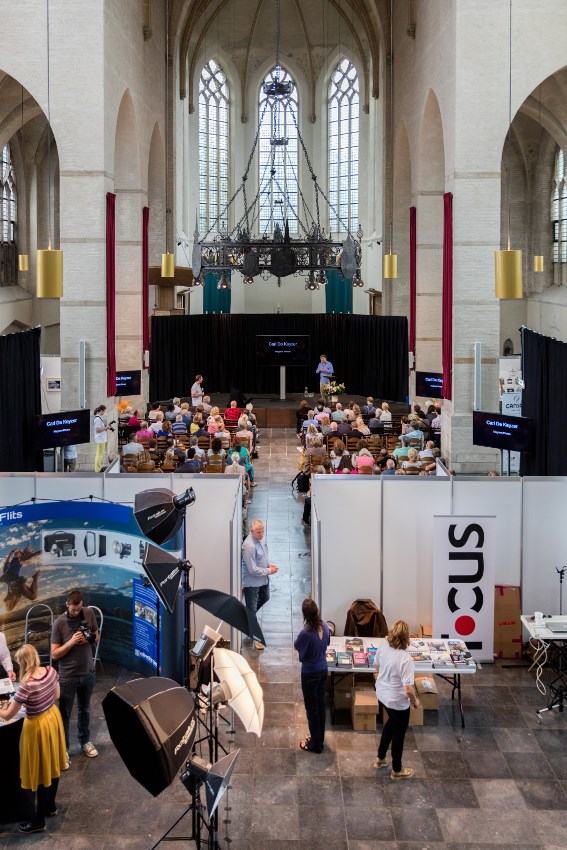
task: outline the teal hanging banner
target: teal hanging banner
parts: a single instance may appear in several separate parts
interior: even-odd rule
[[[220,272],[210,270],[205,273],[204,286],[204,301],[203,312],[207,314],[230,314],[231,308],[231,289],[218,289],[217,285],[220,278]],[[227,272],[227,277],[231,280],[231,272]]]
[[[338,269],[326,269],[327,283],[325,287],[326,309],[327,314],[333,313],[352,314],[353,310],[353,304],[352,283],[343,277],[341,273]]]

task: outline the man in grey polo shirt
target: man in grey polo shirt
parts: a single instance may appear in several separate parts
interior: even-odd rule
[[[263,542],[264,532],[264,523],[257,519],[252,521],[249,534],[244,541],[242,547],[242,587],[246,607],[255,614],[270,598],[269,576],[278,572],[278,566],[269,563],[267,545]],[[264,645],[258,641],[254,643],[258,650],[264,650]]]

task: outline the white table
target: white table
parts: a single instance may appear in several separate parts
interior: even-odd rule
[[[552,632],[545,624],[545,617],[543,625],[536,625],[534,615],[522,614],[521,619],[522,624],[529,634],[531,640],[538,641],[546,649],[542,654],[544,659],[540,665],[537,654],[534,663],[539,667],[547,663],[555,678],[545,684],[549,691],[549,697],[547,706],[536,711],[537,719],[541,722],[541,714],[547,711],[557,710],[563,712],[564,706],[567,701],[567,633]]]
[[[452,688],[451,699],[457,694],[463,730],[465,726],[464,713],[462,702],[461,681],[461,675],[470,675],[475,673],[477,669],[476,663],[471,659],[469,663],[449,666],[439,666],[432,662],[421,661],[415,662],[415,673],[431,673],[448,682]],[[335,709],[334,702],[334,691],[336,682],[351,674],[357,675],[375,672],[373,667],[354,667],[349,668],[333,666],[328,666],[328,672],[331,678],[329,695],[330,701],[331,720],[334,724]],[[344,653],[346,641],[351,640],[349,636],[341,637],[335,636],[331,638],[329,648]],[[364,651],[376,647],[379,638],[370,638],[362,637]]]

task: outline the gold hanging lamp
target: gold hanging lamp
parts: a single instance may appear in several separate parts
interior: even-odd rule
[[[544,273],[544,255],[534,255],[533,262],[533,268],[534,272],[539,273]]]
[[[393,30],[394,26],[393,17],[393,0],[390,0],[390,131],[391,135],[390,142],[390,150],[392,165],[394,156],[394,113],[393,90],[394,61],[393,48]],[[383,260],[383,277],[388,280],[397,279],[398,255],[393,252],[393,182],[392,182],[390,224],[389,253],[384,255]]]
[[[52,219],[51,196],[51,127],[50,104],[50,39],[49,16],[49,0],[46,0],[47,60],[47,85],[48,125],[47,129],[48,153],[48,248],[37,250],[37,280],[36,297],[41,298],[55,298],[59,299],[63,297],[63,251],[51,248]]]
[[[167,252],[162,254],[161,259],[161,278],[175,278],[175,256],[171,253]]]
[[[512,74],[512,0],[509,0],[509,102],[508,151],[507,188],[508,220],[508,249],[495,251],[495,294],[497,299],[523,299],[522,262],[522,250],[511,250],[510,233],[510,189],[511,167],[511,96]]]

